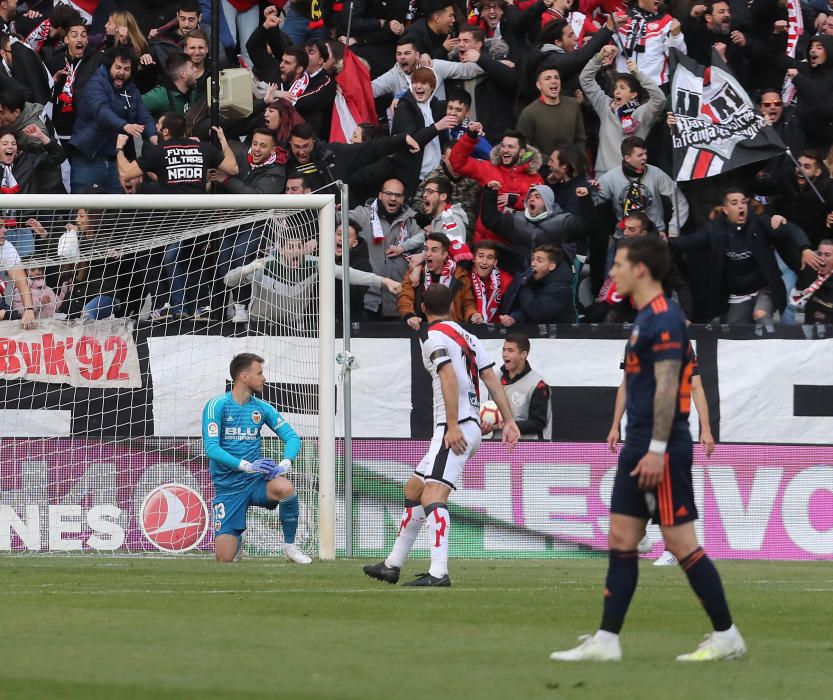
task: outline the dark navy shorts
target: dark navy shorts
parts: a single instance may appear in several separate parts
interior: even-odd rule
[[[647,447],[633,447],[625,446],[621,451],[611,499],[611,512],[643,519],[649,519],[663,527],[668,527],[695,520],[699,517],[695,505],[691,471],[692,467],[692,450],[690,440],[678,444],[670,443],[665,458],[663,477],[657,488],[649,491],[640,490],[638,486],[638,476],[629,475],[647,451]]]

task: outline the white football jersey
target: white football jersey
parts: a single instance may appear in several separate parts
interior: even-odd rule
[[[424,365],[431,375],[433,392],[434,425],[444,424],[446,420],[446,413],[438,371],[441,366],[450,362],[455,373],[458,385],[458,422],[468,419],[479,421],[479,372],[494,366],[494,362],[480,342],[478,338],[465,330],[457,323],[450,321],[436,321],[428,326],[427,338],[421,342]]]

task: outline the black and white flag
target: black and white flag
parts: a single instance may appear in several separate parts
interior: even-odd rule
[[[714,176],[748,164],[783,154],[786,148],[777,133],[755,109],[748,95],[716,51],[712,51],[712,66],[704,67],[672,47],[671,52],[672,79],[671,84],[671,108],[677,123],[672,129],[672,138],[675,181],[686,181]]]

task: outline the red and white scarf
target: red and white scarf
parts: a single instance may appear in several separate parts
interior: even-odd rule
[[[806,288],[802,290],[794,289],[790,292],[790,304],[802,310],[813,295],[833,274],[833,270],[825,275],[816,277],[818,278]]]
[[[456,267],[455,261],[450,257],[447,257],[439,274],[439,278],[438,283],[449,288],[453,279]],[[426,264],[424,274],[424,282],[423,287],[426,291],[432,283],[432,275],[429,271]]]
[[[37,25],[29,35],[24,38],[24,43],[26,44],[36,52],[39,54],[49,38],[51,27],[51,22],[48,18]]]
[[[268,158],[261,163],[258,164],[254,163],[252,155],[251,148],[247,151],[247,161],[253,171],[258,168],[266,166],[271,165],[277,162],[277,152],[273,149]]]
[[[310,79],[309,74],[305,71],[299,78],[294,81],[288,91],[291,96],[291,100],[293,104],[303,95],[309,83]]]
[[[800,0],[786,0],[788,19],[786,55],[794,58],[798,41],[804,32],[803,17],[800,5]],[[797,91],[793,82],[789,77],[785,76],[782,88],[782,100],[785,106],[791,104],[796,97]]]
[[[492,321],[496,314],[502,300],[501,279],[501,271],[496,267],[494,267],[488,278],[488,284],[478,275],[476,271],[471,272],[472,285],[479,313],[486,322]]]
[[[73,96],[74,98],[74,83],[77,69],[82,59],[76,62],[72,62],[68,57],[65,61],[66,79],[57,100],[60,105],[61,112],[66,113],[74,111]]]
[[[14,194],[20,192],[20,187],[13,173],[13,164],[8,165],[4,164],[2,166],[3,172],[0,181],[0,194]]]

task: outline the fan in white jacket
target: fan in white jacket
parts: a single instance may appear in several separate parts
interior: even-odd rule
[[[633,60],[640,71],[662,87],[669,79],[669,49],[673,47],[685,54],[687,50],[680,22],[667,13],[659,12],[659,0],[639,0],[629,11],[630,21],[619,29],[618,35],[615,40],[620,49],[616,67],[619,72],[628,72],[627,61]]]
[[[411,89],[411,77],[416,69],[422,65],[433,68],[437,81],[436,88],[433,96],[440,100],[446,100],[444,81],[449,79],[468,80],[485,74],[483,69],[475,63],[463,62],[455,62],[438,59],[432,60],[426,55],[421,58],[414,43],[407,42],[397,46],[396,51],[396,64],[386,72],[372,81],[371,85],[374,99],[387,94],[395,97]]]

